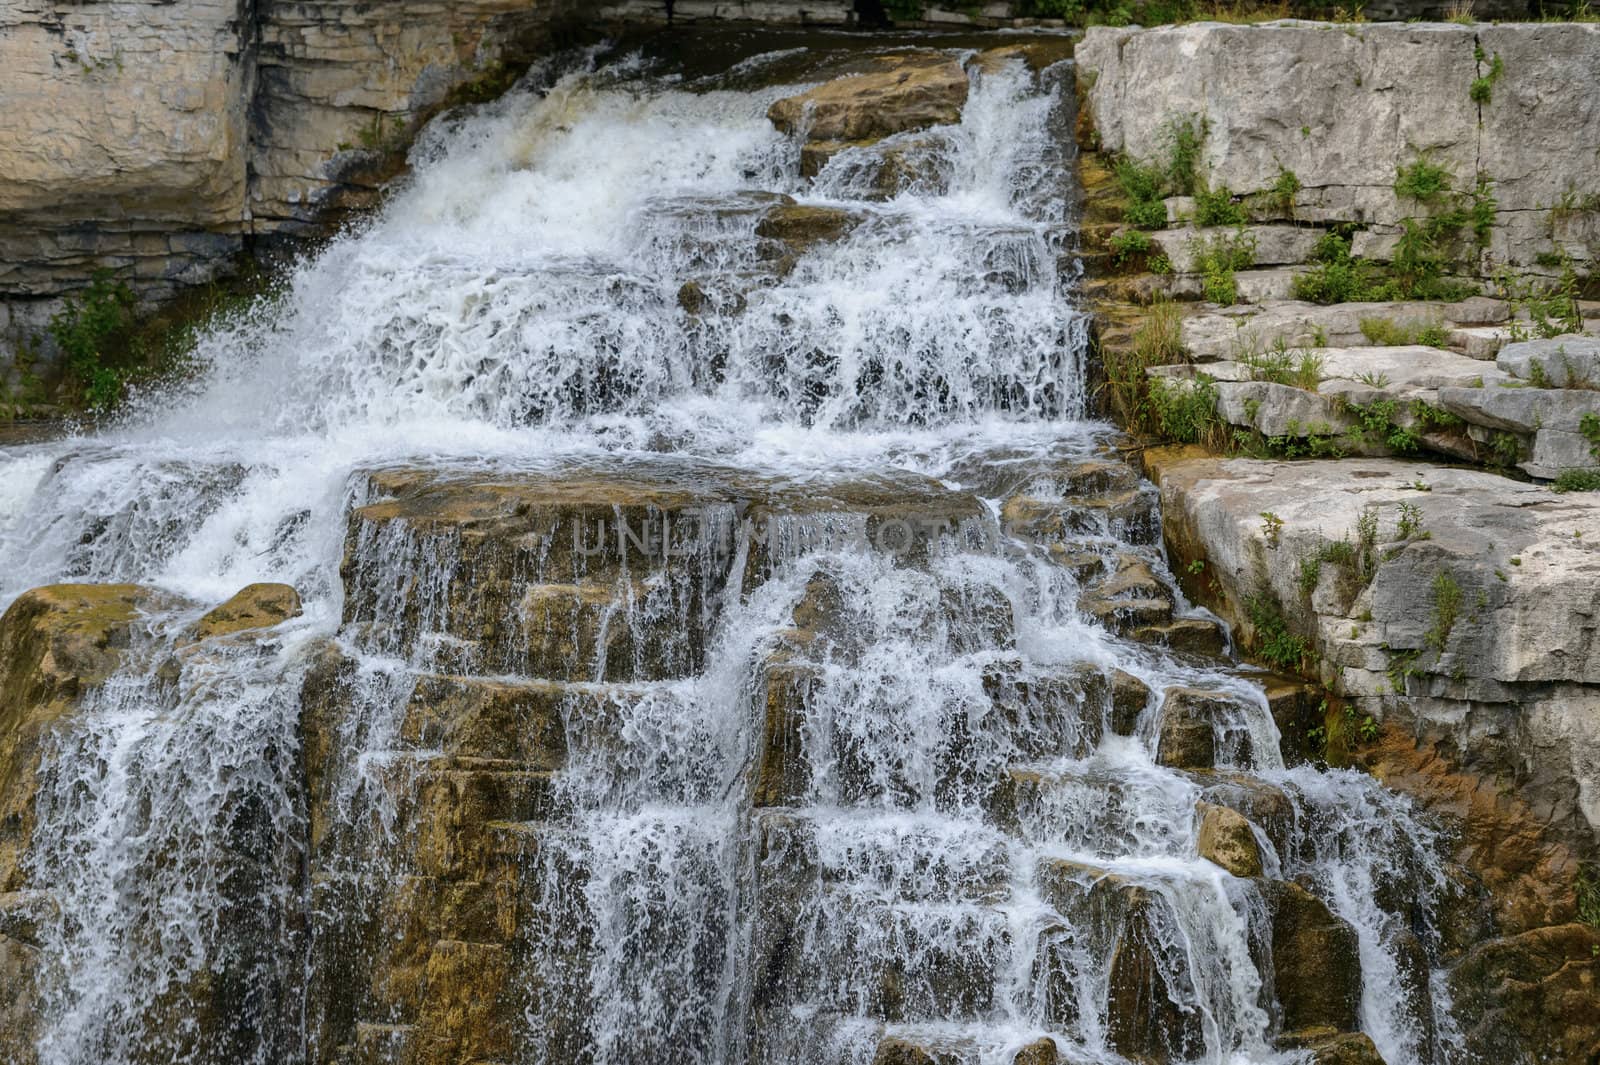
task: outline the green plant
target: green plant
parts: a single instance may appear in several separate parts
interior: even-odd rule
[[[1213,378],[1199,373],[1187,386],[1175,385],[1161,379],[1153,380],[1150,389],[1150,398],[1159,432],[1166,438],[1183,443],[1197,443],[1205,440],[1220,427],[1221,422],[1216,410],[1218,395]]]
[[[1418,535],[1422,530],[1423,521],[1420,507],[1410,502],[1400,502],[1399,507],[1399,516],[1395,537],[1399,540],[1409,540]]]
[[[1593,861],[1580,863],[1575,885],[1578,920],[1592,927],[1600,928],[1600,868]]]
[[[1200,188],[1194,192],[1195,204],[1195,223],[1200,226],[1242,225],[1249,220],[1244,208],[1225,186],[1214,191]]]
[[[1160,275],[1167,275],[1173,272],[1171,261],[1165,254],[1156,254],[1147,260],[1147,268],[1150,273]]]
[[[1475,103],[1481,106],[1491,102],[1493,86],[1503,72],[1503,61],[1497,52],[1493,57],[1488,71],[1473,80],[1469,88],[1469,97]],[[1481,46],[1475,47],[1475,58],[1480,65],[1484,60],[1485,55]]]
[[[1382,372],[1364,371],[1357,375],[1357,380],[1361,383],[1376,389],[1386,388],[1391,382],[1387,374]]]
[[[1197,271],[1201,273],[1204,293],[1208,300],[1226,306],[1236,303],[1238,298],[1235,271],[1248,268],[1254,261],[1256,246],[1255,239],[1241,229],[1232,236],[1219,235],[1203,240],[1197,238],[1189,243]]]
[[[89,286],[78,295],[65,297],[61,310],[49,319],[48,330],[64,356],[68,378],[83,406],[96,411],[106,410],[120,399],[127,379],[127,369],[112,364],[110,356],[112,340],[128,332],[133,323],[134,294],[123,282],[114,279],[110,272],[102,270],[95,274]]]
[[[1472,195],[1472,205],[1470,209],[1471,223],[1477,243],[1481,246],[1487,246],[1497,213],[1498,203],[1492,192],[1492,182],[1480,173]]]
[[[1197,116],[1170,119],[1163,131],[1169,150],[1166,178],[1174,195],[1189,195],[1195,192],[1197,182],[1196,167],[1205,133],[1203,121]]]
[[[1291,631],[1277,602],[1267,592],[1260,592],[1246,600],[1246,614],[1255,631],[1258,656],[1272,667],[1287,671],[1297,671],[1311,655],[1311,647],[1307,640]]]
[[[1120,265],[1140,255],[1146,254],[1151,250],[1152,242],[1147,234],[1138,230],[1130,230],[1115,234],[1109,239],[1108,244],[1114,262]]]
[[[1434,624],[1425,635],[1425,642],[1437,652],[1442,654],[1458,618],[1462,597],[1461,587],[1447,571],[1441,570],[1436,574],[1432,584],[1434,599]]]
[[[1579,491],[1600,491],[1600,470],[1574,468],[1561,471],[1551,486],[1553,491],[1560,493]]]
[[[1272,512],[1261,512],[1260,516],[1263,520],[1263,533],[1268,549],[1276,550],[1279,546],[1284,523],[1280,517]]]
[[[1600,416],[1593,412],[1586,412],[1579,419],[1579,432],[1590,445],[1590,452],[1593,457],[1600,461]]]
[[[1511,306],[1512,318],[1508,329],[1511,339],[1518,341],[1533,338],[1549,338],[1582,331],[1583,321],[1578,302],[1580,287],[1575,264],[1564,252],[1556,260],[1561,266],[1561,273],[1554,283],[1502,271],[1496,277],[1496,287]]]
[[[1410,165],[1397,168],[1396,177],[1393,187],[1396,195],[1424,204],[1435,204],[1450,190],[1452,179],[1448,169],[1432,162],[1424,156],[1416,159]]]
[[[1280,167],[1279,174],[1271,190],[1271,198],[1283,211],[1292,214],[1295,204],[1295,198],[1303,187],[1298,177],[1294,172]]]
[[[1201,559],[1195,559],[1185,567],[1185,571],[1191,576],[1201,574],[1205,568],[1205,562]]]

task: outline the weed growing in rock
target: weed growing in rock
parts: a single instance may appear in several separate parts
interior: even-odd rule
[[[1282,211],[1292,214],[1294,209],[1296,196],[1303,186],[1296,174],[1286,169],[1280,168],[1278,177],[1271,191],[1271,198]]]
[[[1407,502],[1401,502],[1399,506],[1399,516],[1396,532],[1397,540],[1409,540],[1417,536],[1422,530],[1423,521],[1420,506]]]
[[[1197,271],[1202,275],[1204,294],[1209,301],[1225,306],[1238,302],[1236,271],[1249,268],[1254,262],[1256,241],[1241,229],[1232,236],[1218,235],[1205,240],[1195,239],[1190,245]]]
[[[1153,246],[1148,234],[1138,230],[1130,230],[1113,235],[1107,243],[1116,264],[1121,265],[1149,252]]]
[[[1469,96],[1473,102],[1481,106],[1491,102],[1493,87],[1503,72],[1503,61],[1498,53],[1493,56],[1489,70],[1473,80],[1469,88]],[[1486,57],[1481,45],[1475,47],[1475,59],[1481,66]]]
[[[1505,269],[1496,275],[1495,284],[1499,294],[1511,305],[1512,317],[1508,327],[1510,338],[1515,341],[1538,338],[1542,339],[1580,332],[1584,326],[1578,302],[1580,288],[1576,267],[1569,256],[1563,254],[1556,259],[1561,267],[1561,275],[1553,282],[1513,274]]]
[[[1553,491],[1560,493],[1579,491],[1600,491],[1600,470],[1580,469],[1568,469],[1561,472],[1551,486]]]
[[[1589,411],[1581,416],[1579,422],[1579,433],[1589,442],[1591,455],[1600,461],[1600,415]]]
[[[1461,587],[1448,572],[1441,570],[1436,575],[1432,583],[1434,602],[1433,625],[1425,636],[1425,642],[1437,652],[1442,654],[1458,618],[1462,597]]]
[[[1200,226],[1243,225],[1248,219],[1244,207],[1233,195],[1225,186],[1213,191],[1198,188],[1194,194],[1196,203],[1195,223]]]
[[[1408,165],[1397,168],[1396,178],[1393,187],[1397,196],[1424,204],[1431,205],[1437,203],[1450,191],[1452,179],[1448,169],[1425,158],[1421,157]]]
[[[1492,193],[1492,182],[1486,177],[1480,174],[1472,194],[1472,204],[1470,208],[1471,223],[1475,238],[1480,247],[1487,246],[1497,213],[1498,203]]]
[[[1269,593],[1262,591],[1251,597],[1245,604],[1247,616],[1255,631],[1257,655],[1272,667],[1287,671],[1298,671],[1303,663],[1311,656],[1311,647],[1307,640],[1291,631],[1279,605]]]
[[[1269,549],[1275,550],[1279,547],[1284,523],[1280,517],[1272,512],[1261,512],[1260,516],[1263,521],[1263,534],[1267,545]]]

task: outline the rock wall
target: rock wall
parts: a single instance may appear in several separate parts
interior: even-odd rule
[[[1559,250],[1582,262],[1600,256],[1600,95],[1579,88],[1600,82],[1600,24],[1345,24],[1281,22],[1257,25],[1195,24],[1146,30],[1090,27],[1077,51],[1081,84],[1101,147],[1142,160],[1163,159],[1170,149],[1170,123],[1194,116],[1205,125],[1196,171],[1204,183],[1239,195],[1270,192],[1286,171],[1299,179],[1291,217],[1303,222],[1358,222],[1392,243],[1402,219],[1428,213],[1426,206],[1400,197],[1394,189],[1398,169],[1423,158],[1448,170],[1455,193],[1469,194],[1483,178],[1496,202],[1495,222],[1478,264],[1484,277],[1501,265],[1530,268]]]
[[[24,0],[0,12],[0,111],[9,117],[0,127],[0,360],[43,327],[64,293],[80,288],[99,270],[112,269],[144,296],[159,298],[207,279],[252,236],[305,231],[335,206],[369,200],[418,125],[466,85],[504,89],[507,68],[540,54],[561,22],[588,11],[576,0],[401,0],[379,4],[340,0],[190,0],[80,4],[49,0]]]
[[[1450,979],[1467,1047],[1483,1060],[1541,1045],[1549,1061],[1586,1061],[1600,1015],[1592,993],[1575,989],[1592,984],[1594,928],[1580,921],[1586,862],[1593,862],[1600,832],[1600,546],[1590,541],[1600,525],[1600,498],[1592,493],[1559,494],[1487,473],[1385,459],[1291,462],[1217,458],[1194,448],[1148,451],[1145,467],[1160,483],[1166,547],[1190,594],[1236,625],[1245,643],[1317,675],[1330,693],[1327,716],[1315,726],[1332,759],[1348,759],[1416,799],[1451,831],[1457,858],[1471,873],[1483,908],[1477,917],[1455,916],[1464,959]]]

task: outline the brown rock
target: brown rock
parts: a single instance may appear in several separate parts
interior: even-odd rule
[[[1199,855],[1238,877],[1256,877],[1262,874],[1262,856],[1251,825],[1242,815],[1227,807],[1203,802],[1196,805],[1200,820],[1197,837]]]
[[[103,682],[118,667],[143,603],[152,596],[148,590],[136,585],[56,585],[25,592],[0,618],[0,892],[16,891],[23,885],[19,863],[31,836],[36,776],[45,736],[58,721],[75,710],[84,691]]]
[[[1198,1011],[1179,1004],[1187,996],[1171,981],[1184,978],[1171,972],[1162,949],[1163,935],[1171,933],[1174,918],[1165,900],[1155,892],[1126,877],[1073,861],[1050,861],[1040,869],[1040,893],[1060,913],[1078,927],[1093,927],[1101,940],[1110,943],[1111,961],[1107,1008],[1108,1042],[1118,1053],[1135,1060],[1168,1061],[1187,1060],[1204,1051],[1203,1027]],[[1058,1014],[1050,1019],[1070,1026],[1072,1017]],[[1059,1007],[1071,1004],[1068,996],[1054,995]]]
[[[1272,912],[1272,947],[1275,987],[1285,1031],[1326,1026],[1340,1032],[1353,1032],[1359,1028],[1358,1012],[1362,985],[1358,939],[1354,928],[1330,912],[1324,903],[1298,884],[1285,881],[1267,881],[1262,887]]]
[[[968,78],[960,63],[947,53],[923,51],[876,58],[870,71],[834,79],[799,95],[778,100],[769,108],[768,117],[782,133],[804,131],[808,141],[856,141],[873,140],[909,130],[959,122],[968,92]]]
[[[1201,657],[1222,658],[1226,652],[1226,637],[1221,627],[1214,622],[1201,618],[1178,618],[1167,622],[1139,627],[1129,633],[1130,637],[1141,642],[1161,644],[1177,652]]]
[[[1369,1036],[1361,1033],[1333,1033],[1330,1029],[1320,1028],[1291,1033],[1280,1038],[1279,1045],[1282,1049],[1301,1049],[1310,1051],[1311,1055],[1307,1065],[1386,1065]]]
[[[1542,1061],[1586,1064],[1600,1059],[1600,933],[1600,928],[1573,923],[1538,929],[1483,943],[1467,954],[1449,977],[1455,1011],[1461,1026],[1468,1055],[1476,1061],[1526,1061],[1524,1048],[1539,1048]]]
[[[1138,719],[1148,704],[1151,689],[1137,678],[1120,670],[1115,670],[1111,677],[1111,705],[1110,728],[1117,735],[1130,736],[1134,733]]]
[[[873,1059],[873,1065],[952,1065],[959,1060],[959,1056],[901,1038],[891,1037],[881,1042]]]
[[[860,217],[843,208],[794,204],[775,207],[765,215],[755,228],[757,236],[781,242],[798,254],[819,243],[831,243],[839,240],[861,223]]]
[[[197,624],[196,638],[203,639],[254,629],[271,627],[300,614],[303,607],[298,593],[292,586],[272,583],[258,583],[250,585],[203,616]]]
[[[1059,1057],[1055,1042],[1047,1037],[1043,1037],[1017,1051],[1012,1060],[1012,1065],[1057,1065]]]
[[[778,662],[769,666],[766,672],[765,717],[759,768],[754,789],[753,803],[758,806],[790,805],[803,799],[811,779],[810,768],[803,751],[802,734],[806,703],[814,686],[818,683],[817,671],[808,666]]]

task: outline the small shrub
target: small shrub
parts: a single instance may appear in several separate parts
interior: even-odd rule
[[[1600,470],[1582,469],[1567,469],[1560,473],[1552,485],[1552,490],[1559,493],[1579,491],[1600,491]]]
[[[48,329],[65,358],[67,375],[79,402],[89,410],[102,411],[113,405],[121,398],[127,375],[126,369],[111,365],[111,343],[132,328],[135,297],[126,284],[113,278],[109,271],[99,271],[82,294],[67,297],[61,310],[50,319]]]
[[[1579,423],[1579,433],[1589,442],[1591,455],[1600,461],[1600,416],[1592,412],[1582,414]]]
[[[1151,230],[1164,228],[1168,222],[1166,204],[1160,199],[1144,201],[1135,201],[1124,210],[1124,218],[1127,223],[1138,228]]]
[[[1196,204],[1195,223],[1200,226],[1242,225],[1249,220],[1243,205],[1237,202],[1230,191],[1225,186],[1213,192],[1205,189],[1199,189],[1194,193]]]
[[[1294,172],[1280,168],[1279,175],[1272,189],[1272,198],[1282,210],[1292,213],[1295,203],[1295,197],[1302,188],[1302,184]]]
[[[1205,297],[1210,301],[1226,306],[1237,303],[1237,287],[1235,272],[1253,265],[1256,247],[1255,240],[1241,230],[1232,237],[1220,235],[1204,240],[1196,240],[1190,244],[1197,270],[1201,273]]]
[[[1120,265],[1140,255],[1146,254],[1151,250],[1152,242],[1144,232],[1137,230],[1133,230],[1114,234],[1108,243],[1114,262]]]
[[[1311,649],[1308,641],[1290,630],[1278,604],[1267,592],[1260,592],[1245,602],[1247,615],[1256,632],[1257,653],[1261,659],[1277,669],[1288,671],[1298,671],[1303,663],[1311,656]]]
[[[1441,570],[1436,575],[1432,584],[1434,599],[1434,624],[1425,636],[1425,642],[1437,652],[1442,654],[1459,615],[1462,593],[1460,586],[1448,572]]]
[[[1435,204],[1450,190],[1452,179],[1448,169],[1423,157],[1406,166],[1398,167],[1393,189],[1397,195],[1424,204]]]

